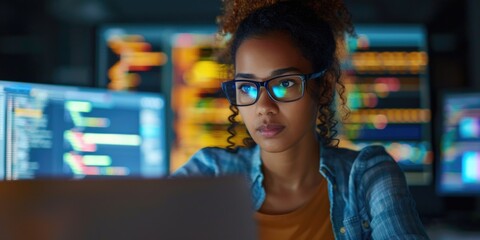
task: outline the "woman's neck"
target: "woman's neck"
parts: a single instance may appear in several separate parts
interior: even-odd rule
[[[265,176],[265,180],[264,184],[271,189],[273,188],[281,190],[294,191],[307,187],[307,188],[318,184],[319,176],[319,163],[320,153],[318,140],[314,136],[301,142],[282,152],[274,153],[263,151],[261,153],[263,165],[262,169]]]

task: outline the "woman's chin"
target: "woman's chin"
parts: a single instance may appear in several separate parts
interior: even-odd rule
[[[256,140],[257,143],[260,147],[263,152],[275,153],[279,153],[284,151],[288,148],[286,144],[282,141],[279,141],[279,139],[267,139],[269,140],[257,141]]]

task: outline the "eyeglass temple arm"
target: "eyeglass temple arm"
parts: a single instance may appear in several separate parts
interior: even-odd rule
[[[314,73],[310,75],[308,75],[308,79],[318,78],[319,77],[323,76],[326,71],[326,69],[320,72]]]

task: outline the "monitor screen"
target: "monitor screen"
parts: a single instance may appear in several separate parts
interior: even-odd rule
[[[450,194],[455,195],[480,195],[480,92],[462,91],[464,92],[449,92],[442,95],[442,126],[440,150],[440,160],[438,168],[437,187],[438,192],[446,195]]]
[[[428,80],[428,59],[425,28],[418,25],[371,25],[356,25],[357,37],[348,37],[346,41],[346,51],[341,53],[342,59],[343,80],[347,91],[348,106],[351,111],[349,118],[340,125],[338,130],[340,134],[340,146],[356,149],[360,149],[366,145],[375,144],[384,146],[389,154],[395,159],[404,171],[409,185],[426,185],[431,183],[432,147],[431,149],[430,98]]]
[[[166,145],[164,111],[165,105],[163,97],[158,94],[115,92],[98,89],[0,81],[0,114],[2,121],[0,131],[2,141],[0,145],[1,179],[9,180],[47,178],[71,178],[128,177],[160,177],[168,174],[168,163],[165,151]]]
[[[220,88],[221,82],[226,80],[226,76],[222,75],[224,66],[216,61],[216,51],[224,45],[216,36],[217,28],[213,25],[202,26],[146,25],[132,25],[107,25],[99,28],[98,57],[98,86],[117,90],[142,91],[146,89],[163,93],[172,109],[166,117],[169,124],[169,141],[170,171],[174,171],[184,164],[197,151],[202,148],[211,146],[224,147],[228,145],[227,139],[229,135],[227,128],[230,123],[227,119],[231,113],[229,109],[229,104],[223,95]],[[133,52],[139,56],[162,56],[161,65],[138,68],[138,66],[155,61],[136,61],[128,56]],[[244,126],[240,124],[237,128],[237,135],[233,140],[241,145],[242,140],[247,134]],[[124,67],[120,75],[111,75],[111,71],[117,71],[118,62]],[[115,47],[119,44],[126,46],[120,51]],[[129,81],[133,75],[138,81]]]

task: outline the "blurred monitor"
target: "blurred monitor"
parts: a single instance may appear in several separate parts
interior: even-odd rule
[[[407,181],[410,185],[427,185],[431,183],[432,167],[431,124],[429,81],[428,70],[427,35],[425,29],[419,25],[370,25],[356,25],[357,37],[346,37],[346,51],[340,53],[342,60],[343,79],[347,92],[348,106],[351,111],[349,118],[337,128],[341,139],[340,146],[358,149],[371,144],[383,145],[405,172]]]
[[[0,147],[0,179],[10,180],[48,178],[65,178],[70,179],[114,177],[143,177],[148,178],[165,176],[168,172],[168,161],[165,153],[166,143],[165,135],[164,98],[158,94],[115,92],[99,89],[0,81],[0,117],[2,121],[0,129],[1,138]]]
[[[113,90],[125,90],[154,92],[158,93],[166,90],[167,85],[165,75],[169,73],[164,71],[166,66],[170,61],[166,44],[164,31],[159,31],[154,27],[149,27],[142,25],[138,27],[114,26],[109,26],[101,27],[98,31],[97,78],[96,85]]]
[[[167,116],[167,121],[171,127],[168,134],[169,144],[170,170],[174,171],[181,166],[197,151],[201,148],[211,146],[223,147],[227,146],[227,128],[229,124],[228,117],[230,115],[229,104],[221,92],[220,85],[222,81],[226,80],[224,65],[216,61],[217,50],[223,47],[224,42],[217,38],[217,29],[214,25],[210,26],[181,25],[109,25],[99,28],[98,57],[98,86],[115,90],[142,91],[162,92],[171,108]],[[247,135],[244,126],[240,125],[237,129],[238,134],[234,141],[241,143],[242,138]]]
[[[443,94],[441,107],[442,121],[442,126],[440,150],[440,161],[438,165],[437,190],[441,195],[480,195],[480,91],[474,92],[466,90],[456,92],[450,91]]]

